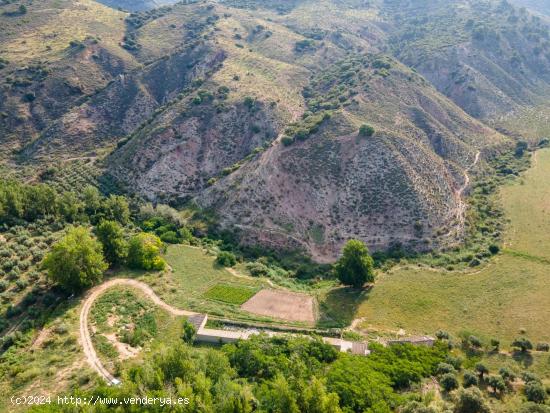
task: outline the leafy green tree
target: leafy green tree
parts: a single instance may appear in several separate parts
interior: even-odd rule
[[[127,261],[129,266],[136,269],[155,270],[162,270],[167,266],[161,255],[163,247],[163,243],[156,235],[142,232],[131,238],[129,244]]]
[[[458,388],[459,387],[459,383],[456,377],[453,373],[446,373],[441,377],[440,382],[441,385],[446,392],[449,392]]]
[[[384,411],[383,406],[387,404],[391,404],[394,400],[395,395],[391,386],[391,381],[389,377],[374,369],[370,361],[366,358],[359,358],[343,355],[336,362],[332,364],[327,376],[327,388],[329,392],[334,392],[338,394],[342,406],[347,406],[350,412],[378,411],[372,406],[380,406],[380,411]]]
[[[532,343],[526,338],[525,337],[521,337],[515,339],[512,344],[512,347],[517,348],[523,353],[527,352],[527,351],[532,349],[533,347]]]
[[[539,382],[532,381],[526,384],[524,390],[525,395],[528,401],[539,403],[544,403],[547,397],[547,392],[543,385]]]
[[[216,262],[220,265],[226,267],[230,267],[234,266],[237,262],[235,255],[233,253],[226,251],[222,251],[217,255]]]
[[[123,263],[128,254],[128,244],[125,239],[123,227],[116,221],[102,220],[95,230],[98,238],[102,245],[104,255],[107,261],[112,265],[119,265]]]
[[[83,208],[83,205],[74,192],[65,192],[58,198],[58,206],[60,215],[68,222],[76,222]]]
[[[88,216],[93,217],[97,214],[101,207],[102,198],[101,194],[97,188],[93,186],[89,185],[84,188],[82,195],[85,211]]]
[[[345,285],[349,285],[358,288],[362,287],[365,283],[374,281],[374,267],[373,260],[364,242],[352,239],[347,242],[343,249],[342,257],[338,260],[334,266],[335,271],[340,281]]]
[[[265,383],[260,387],[259,396],[260,403],[263,409],[268,412],[279,413],[300,413],[300,411],[296,400],[296,396],[288,382],[283,375],[279,374],[273,379]]]
[[[103,213],[103,217],[108,220],[115,220],[124,225],[128,224],[130,217],[130,211],[128,202],[125,197],[121,196],[114,195],[110,195],[109,197],[103,200],[102,207]]]
[[[454,413],[490,413],[491,411],[488,405],[481,392],[478,388],[473,387],[468,389],[460,389],[457,393],[457,399],[454,410]]]
[[[67,234],[53,246],[51,251],[46,257],[43,262],[44,268],[48,271],[48,275],[51,280],[58,283],[68,291],[75,292],[82,290],[100,282],[107,267],[102,252],[101,245],[92,235],[89,229],[84,227],[70,227]]]
[[[299,400],[300,407],[300,411],[304,413],[341,413],[342,411],[339,405],[339,399],[337,393],[328,393],[324,384],[320,379],[313,377],[304,389]]]

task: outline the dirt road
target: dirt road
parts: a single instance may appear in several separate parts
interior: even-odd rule
[[[141,291],[157,306],[174,315],[179,316],[187,316],[198,315],[196,313],[176,308],[166,303],[159,297],[156,294],[149,285],[139,281],[131,279],[123,279],[121,278],[108,281],[92,289],[88,294],[83,303],[80,313],[80,324],[79,328],[80,338],[86,358],[91,367],[110,384],[118,384],[120,381],[113,376],[110,372],[106,370],[96,353],[92,343],[89,327],[88,319],[90,310],[93,304],[98,297],[109,288],[120,285],[132,287]]]

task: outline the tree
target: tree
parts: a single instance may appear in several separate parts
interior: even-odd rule
[[[457,380],[456,376],[452,373],[446,373],[441,377],[440,382],[441,385],[446,392],[449,392],[458,388],[459,386],[458,380]]]
[[[132,268],[150,270],[162,270],[165,268],[166,264],[160,255],[163,247],[163,243],[156,235],[142,232],[131,238],[128,250],[128,265]]]
[[[478,377],[473,373],[469,371],[464,372],[464,377],[463,386],[466,388],[474,386],[477,386],[479,382]]]
[[[107,261],[112,265],[118,265],[123,263],[128,253],[128,245],[124,237],[124,231],[122,227],[117,221],[102,220],[96,229],[97,236],[102,245],[104,255]]]
[[[358,288],[362,287],[366,282],[374,282],[374,277],[373,260],[364,242],[352,239],[348,241],[344,247],[342,256],[337,262],[334,267],[336,273],[340,281],[345,285],[349,285]]]
[[[96,215],[101,206],[102,197],[98,189],[93,186],[89,185],[83,189],[83,199],[85,211],[89,217],[93,217]]]
[[[367,124],[364,124],[360,126],[359,131],[359,135],[362,137],[371,137],[375,133],[375,129],[371,126]]]
[[[546,389],[544,387],[540,382],[533,381],[526,384],[524,390],[525,395],[528,401],[539,403],[544,403],[547,397]]]
[[[490,409],[485,400],[480,390],[476,387],[468,389],[462,389],[458,391],[457,395],[457,399],[454,410],[454,413],[490,413]]]
[[[128,224],[130,217],[130,212],[128,202],[124,196],[111,195],[103,201],[102,210],[103,210],[104,218],[110,220],[115,220],[124,225]]]
[[[68,291],[75,292],[85,289],[101,281],[103,276],[103,272],[108,268],[102,253],[101,244],[93,237],[90,230],[84,227],[70,227],[67,234],[53,246],[51,251],[46,257],[43,262],[44,268],[48,271],[48,275],[51,280],[58,283]]]
[[[501,367],[499,370],[499,374],[503,379],[505,382],[509,382],[514,380],[516,376],[515,376],[514,372],[509,369],[506,367]]]
[[[497,352],[499,351],[500,347],[500,341],[497,339],[491,339],[490,342],[491,348],[492,346],[492,351]]]
[[[519,338],[517,338],[513,341],[512,346],[513,347],[520,349],[521,352],[524,353],[533,348],[532,344],[527,338],[523,337]]]
[[[339,405],[339,396],[335,393],[328,393],[324,384],[320,379],[313,377],[310,383],[305,387],[301,398],[302,402],[301,411],[308,413],[341,413],[342,411]]]
[[[21,14],[22,15],[27,13],[27,7],[25,5],[21,4],[18,9],[19,10],[19,14]]]
[[[488,368],[482,363],[478,363],[475,365],[475,369],[478,374],[479,374],[480,380],[483,380],[485,374],[488,374],[489,372]]]
[[[220,265],[226,267],[230,267],[234,266],[237,262],[235,255],[233,253],[226,251],[221,251],[218,255],[216,259],[216,262]]]

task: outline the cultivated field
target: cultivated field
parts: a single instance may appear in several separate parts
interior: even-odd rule
[[[396,331],[403,328],[407,333],[433,333],[441,328],[455,334],[465,330],[485,339],[493,337],[500,339],[507,345],[524,330],[527,337],[535,342],[550,341],[550,208],[550,150],[546,149],[534,154],[533,167],[519,179],[501,189],[500,196],[509,220],[504,251],[484,268],[467,273],[440,272],[425,268],[402,268],[380,275],[376,285],[356,311],[356,317],[366,317],[362,327],[382,331]]]
[[[315,323],[315,311],[314,298],[310,295],[291,292],[264,289],[255,295],[240,307],[244,310],[256,314],[284,320],[311,323]]]

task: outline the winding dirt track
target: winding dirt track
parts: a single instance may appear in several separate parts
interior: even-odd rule
[[[155,293],[150,286],[142,282],[136,280],[119,278],[108,281],[92,289],[88,294],[83,303],[80,313],[80,327],[79,325],[80,338],[86,358],[91,367],[96,371],[109,383],[115,384],[119,381],[110,373],[105,368],[97,355],[93,346],[89,328],[88,318],[91,307],[97,298],[108,289],[114,286],[125,285],[140,290],[157,306],[174,315],[179,316],[189,316],[196,315],[196,313],[176,308],[166,303],[159,297]]]

